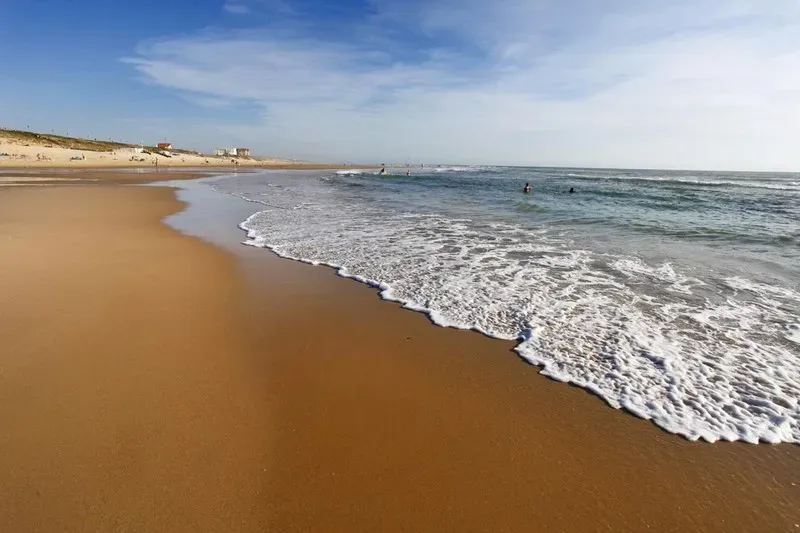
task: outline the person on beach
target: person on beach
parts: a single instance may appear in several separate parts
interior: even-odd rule
[[[530,193],[530,188],[531,190],[529,183],[526,183],[523,189],[523,193],[527,194]]]

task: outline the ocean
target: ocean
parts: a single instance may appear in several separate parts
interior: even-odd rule
[[[247,233],[246,244],[267,248],[286,258],[335,267],[341,275],[379,287],[381,297],[425,313],[437,325],[476,330],[493,337],[519,341],[516,352],[550,378],[583,387],[608,403],[694,441],[800,442],[800,174],[500,167],[417,167],[389,169],[388,176],[373,170],[334,171],[303,175],[280,172],[250,173],[211,181],[213,189],[255,203],[257,212],[240,224]],[[530,195],[521,191],[530,182]],[[522,364],[519,372],[533,371]]]

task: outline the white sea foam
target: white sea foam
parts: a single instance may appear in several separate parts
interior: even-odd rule
[[[611,262],[610,267],[620,272],[633,279],[642,278],[658,282],[663,282],[668,290],[679,292],[687,294],[692,294],[692,288],[706,284],[697,279],[677,274],[670,263],[665,263],[658,267],[654,268],[647,265],[639,259],[629,259],[618,259]]]
[[[551,378],[585,387],[615,408],[621,408],[689,439],[782,442],[800,443],[800,324],[797,319],[800,294],[791,288],[758,282],[739,276],[701,279],[672,263],[650,264],[638,257],[603,254],[583,249],[555,230],[529,230],[507,223],[489,223],[428,213],[389,213],[361,204],[339,205],[315,190],[313,200],[298,205],[296,191],[274,188],[265,196],[243,195],[268,207],[240,224],[247,232],[249,245],[269,248],[282,256],[314,264],[332,265],[339,274],[377,287],[382,297],[428,314],[436,324],[479,331],[498,338],[520,340],[517,352]]]
[[[434,172],[468,172],[477,170],[477,167],[463,166],[450,166],[446,167],[433,167]]]
[[[792,324],[787,327],[786,338],[791,341],[795,343],[800,345],[800,323],[796,324]]]
[[[786,181],[777,183],[754,180],[726,180],[691,177],[687,176],[683,177],[666,175],[662,176],[656,176],[652,175],[644,176],[640,175],[632,176],[628,176],[601,174],[568,173],[567,176],[582,179],[626,182],[627,181],[637,182],[644,181],[654,182],[667,184],[670,183],[687,185],[708,186],[722,186],[791,191],[800,191],[800,182]]]
[[[340,170],[336,171],[337,176],[338,175],[362,175],[368,172],[368,171],[356,169],[350,169],[346,170]]]

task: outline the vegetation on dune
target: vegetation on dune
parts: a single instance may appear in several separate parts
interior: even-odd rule
[[[49,147],[56,147],[79,150],[96,151],[110,151],[121,148],[128,148],[135,145],[118,142],[76,138],[53,134],[45,134],[26,131],[6,129],[0,128],[0,138],[10,141],[22,144],[39,145]]]
[[[71,137],[63,135],[40,133],[29,131],[11,129],[0,126],[0,141],[9,142],[15,144],[31,146],[40,146],[50,148],[59,148],[100,152],[110,152],[120,149],[143,148],[145,155],[156,157],[174,157],[183,155],[200,156],[212,161],[227,160],[261,161],[275,159],[250,156],[213,156],[193,150],[174,148],[166,150],[153,146],[142,146],[135,144],[121,142]],[[288,163],[298,163],[297,161],[279,160]]]

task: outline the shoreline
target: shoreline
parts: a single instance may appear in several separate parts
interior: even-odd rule
[[[319,522],[307,517],[298,502],[321,511],[332,530],[346,530],[355,516],[369,525],[357,530],[492,531],[605,531],[680,530],[731,531],[790,530],[798,520],[799,494],[794,484],[800,463],[795,444],[694,443],[624,411],[614,409],[584,389],[547,378],[512,351],[516,342],[493,339],[478,332],[434,326],[425,315],[381,299],[373,287],[339,275],[333,270],[286,259],[269,251],[269,262],[253,256],[248,277],[260,291],[250,315],[260,319],[249,327],[265,329],[265,338],[300,337],[309,324],[306,314],[313,312],[314,336],[325,339],[319,349],[306,345],[299,356],[276,354],[279,375],[270,387],[281,391],[279,409],[288,430],[278,434],[277,445],[283,460],[273,498],[281,503],[279,515],[280,531],[319,530]],[[275,290],[281,285],[293,285],[302,303],[274,299]],[[310,490],[292,484],[297,477],[314,481]],[[400,521],[394,530],[381,521],[384,514]],[[347,341],[339,332],[358,332],[358,341]],[[278,302],[283,309],[278,317],[271,310]]]
[[[0,128],[0,168],[77,169],[103,169],[138,168],[142,169],[177,168],[273,168],[280,169],[299,168],[303,169],[338,168],[360,168],[349,164],[332,164],[264,156],[236,155],[213,155],[182,149],[147,147],[129,144],[74,138]]]
[[[238,226],[246,235],[246,240],[240,244],[258,249],[263,249],[280,259],[310,266],[321,267],[334,273],[337,277],[352,281],[373,290],[379,300],[399,306],[403,310],[423,315],[429,324],[434,327],[463,331],[477,334],[487,339],[503,343],[512,343],[511,353],[521,362],[536,369],[537,375],[553,382],[580,389],[600,401],[607,407],[651,424],[664,433],[691,442],[697,442],[709,444],[726,443],[740,443],[752,446],[767,446],[771,445],[800,446],[800,443],[783,441],[777,442],[761,439],[756,442],[740,438],[734,439],[722,437],[712,440],[699,434],[692,439],[686,432],[672,431],[659,425],[653,418],[643,415],[621,405],[614,405],[613,400],[588,386],[571,380],[561,379],[543,372],[546,368],[545,364],[528,357],[519,349],[526,339],[525,334],[521,334],[515,338],[498,336],[477,327],[464,327],[437,321],[434,309],[410,304],[404,300],[386,294],[391,288],[373,280],[350,274],[346,268],[336,264],[324,262],[311,262],[295,256],[283,254],[265,243],[260,243],[256,233],[242,226],[249,222],[249,217]]]
[[[401,440],[391,444],[368,439],[375,449],[350,451],[367,455],[371,470],[361,476],[382,475],[384,465],[412,461],[408,449],[429,457],[428,450],[418,449],[419,439],[428,439],[440,468],[452,468],[444,483],[440,473],[410,472],[416,481],[435,485],[448,496],[462,483],[474,490],[492,479],[499,484],[495,496],[485,490],[464,495],[469,501],[484,496],[503,509],[498,494],[504,494],[519,506],[519,497],[505,493],[513,485],[516,494],[524,494],[530,481],[547,495],[551,483],[565,483],[558,469],[564,467],[574,473],[557,492],[581,494],[593,502],[604,501],[611,515],[609,531],[638,530],[657,523],[657,530],[690,529],[754,531],[764,527],[758,516],[783,514],[773,528],[781,530],[800,522],[796,474],[800,469],[800,459],[795,445],[691,441],[608,404],[585,389],[540,375],[534,366],[513,351],[516,342],[493,339],[478,332],[434,326],[425,315],[379,297],[379,290],[356,280],[339,276],[335,270],[284,258],[269,250],[240,245],[246,232],[235,228],[246,216],[238,200],[217,200],[192,182],[182,182],[182,197],[190,206],[183,213],[197,231],[191,232],[236,253],[256,298],[247,298],[254,310],[246,315],[257,318],[249,327],[266,338],[303,336],[309,331],[322,342],[320,354],[307,344],[301,351],[305,356],[275,354],[281,369],[277,384],[291,431],[281,435],[287,442],[283,455],[308,469],[315,456],[330,452],[311,443],[338,441],[336,448],[346,453],[347,443],[363,438],[363,431]],[[343,521],[350,502],[380,498],[369,491],[384,487],[359,487],[355,479],[337,479],[320,491],[321,506]],[[525,517],[546,525],[541,530],[592,530],[592,519],[606,515],[606,509],[566,527],[544,509],[530,509],[502,521],[509,531],[527,531]],[[487,520],[481,527],[465,519],[461,526],[465,530],[486,531],[499,517],[477,499],[471,517]],[[461,471],[455,463],[486,469],[482,459],[474,466],[476,449],[484,449],[487,460],[502,472],[483,471],[484,476]],[[343,509],[329,509],[330,492],[344,488],[358,495],[337,500]],[[203,212],[214,212],[215,223],[231,228],[215,234],[200,221]],[[657,493],[692,516],[678,517],[659,507]],[[290,504],[310,497],[300,489],[276,497]],[[350,413],[358,418],[345,423],[352,433],[332,427],[326,418],[347,419]],[[430,494],[435,503],[414,501],[407,504],[438,510],[441,500]],[[288,467],[280,487],[289,487],[298,472]],[[574,511],[568,499],[556,502],[563,516]],[[452,441],[452,434],[469,435],[473,443]],[[411,445],[397,434],[398,426],[410,432]],[[285,508],[288,522],[305,520]],[[445,399],[443,411],[457,420],[442,419],[437,411]],[[444,517],[436,530],[453,529]],[[543,484],[540,476],[543,468],[551,479]],[[347,331],[358,332],[349,340],[340,338]],[[335,383],[320,382],[324,376],[335,376]],[[396,498],[393,491],[383,491],[383,498]],[[352,397],[361,390],[364,404]],[[490,426],[497,430],[493,436],[484,433]],[[619,487],[629,477],[633,486]],[[459,471],[459,483],[449,478]],[[306,416],[312,423],[297,424]],[[350,355],[341,359],[327,353]],[[227,211],[217,204],[231,203]],[[412,417],[397,422],[395,416]],[[402,516],[401,504],[394,510]]]
[[[0,254],[14,260],[4,278],[3,307],[14,318],[0,337],[3,349],[1,418],[7,431],[0,440],[2,479],[2,523],[15,523],[17,531],[107,529],[125,524],[142,529],[205,530],[348,531],[638,531],[642,530],[791,531],[800,520],[800,456],[794,446],[691,442],[600,402],[584,390],[540,376],[512,352],[513,342],[488,338],[477,332],[432,326],[426,316],[377,297],[376,289],[322,269],[234,242],[232,235],[244,236],[234,225],[206,238],[209,228],[239,217],[242,205],[205,194],[180,194],[182,205],[169,188],[112,186],[0,188]],[[189,459],[172,447],[161,457],[152,446],[167,435],[190,450]],[[183,211],[168,217],[188,228],[182,235],[161,221],[183,205]],[[111,363],[103,353],[125,353],[127,357]],[[158,350],[158,338],[169,339],[169,350]],[[153,398],[152,378],[160,395]],[[110,469],[114,483],[104,483]]]
[[[144,184],[210,178],[232,174],[244,174],[262,171],[278,171],[283,170],[297,172],[327,170],[338,170],[345,167],[315,165],[297,166],[293,165],[261,167],[167,167],[158,169],[137,167],[116,167],[70,168],[66,167],[50,168],[12,168],[0,166],[0,186],[45,185],[98,185],[121,184]]]
[[[157,166],[152,164],[140,165],[118,164],[120,165],[89,164],[84,166],[76,165],[66,165],[59,163],[51,165],[43,164],[21,165],[6,165],[0,164],[0,171],[40,171],[44,173],[49,172],[71,171],[80,172],[105,171],[116,170],[114,171],[147,170],[156,172],[162,169],[166,171],[195,170],[206,172],[226,172],[238,170],[244,171],[251,170],[343,170],[376,169],[381,167],[373,164],[360,165],[314,163],[281,163],[253,162],[249,164],[205,165],[199,165],[194,162],[180,165],[162,164]]]

